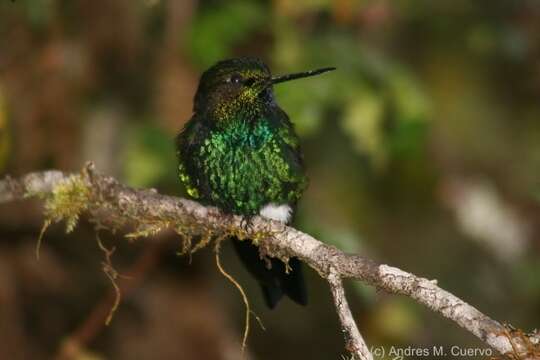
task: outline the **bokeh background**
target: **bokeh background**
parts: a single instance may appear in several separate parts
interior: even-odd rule
[[[0,2],[0,174],[16,175],[51,168],[77,172],[87,160],[94,160],[98,169],[136,187],[153,187],[166,194],[184,195],[177,178],[173,139],[191,114],[192,100],[200,72],[220,59],[242,55],[258,56],[269,63],[275,74],[326,66],[337,66],[337,72],[276,87],[277,100],[290,116],[301,136],[310,183],[299,209],[297,227],[344,250],[362,254],[431,279],[498,320],[529,330],[540,325],[540,2],[533,0],[434,0],[326,0],[220,1],[215,0],[4,0]],[[99,233],[104,245],[117,247],[112,259],[116,269],[130,278],[119,280],[124,298],[110,326],[102,325],[113,300],[109,281],[102,271],[103,252],[97,247],[94,226],[83,219],[74,232],[66,236],[63,224],[53,225],[45,235],[39,262],[33,252],[44,218],[38,201],[0,205],[0,359],[239,359],[244,310],[238,293],[217,271],[211,250],[206,249],[189,258],[177,256],[181,241],[172,233],[130,243],[120,234]],[[302,309],[285,299],[274,312],[265,309],[257,287],[226,244],[222,254],[224,266],[243,284],[267,331],[253,323],[248,350],[251,359],[338,359],[346,353],[327,285],[309,270],[310,305]],[[371,346],[483,347],[474,337],[409,299],[387,295],[357,283],[349,283],[348,292],[359,327]]]

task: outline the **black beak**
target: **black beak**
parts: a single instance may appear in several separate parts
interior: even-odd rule
[[[336,68],[334,67],[325,67],[327,68],[323,68],[315,70],[304,72],[290,74],[273,77],[271,78],[270,83],[271,84],[276,84],[292,80],[319,75],[320,74],[331,71],[336,70]]]

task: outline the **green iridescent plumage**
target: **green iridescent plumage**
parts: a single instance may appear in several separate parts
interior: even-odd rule
[[[236,118],[230,120],[219,130],[205,130],[203,134],[192,134],[193,138],[199,136],[196,146],[180,147],[180,157],[185,159],[180,166],[180,176],[191,196],[235,214],[254,215],[267,203],[286,204],[295,204],[299,199],[307,183],[301,163],[296,138],[285,114],[277,115],[278,111],[274,109],[274,113],[260,114],[256,121],[244,118],[240,113]],[[190,131],[196,131],[190,123],[186,128],[186,137]],[[198,122],[196,115],[190,122]]]
[[[272,84],[323,72],[330,69],[323,69],[318,71],[272,78],[268,67],[258,59],[241,58],[219,62],[202,75],[194,102],[194,114],[177,138],[177,149],[179,161],[179,175],[189,195],[204,203],[216,206],[228,213],[250,216],[258,214],[269,204],[276,207],[283,206],[286,212],[286,221],[306,187],[307,183],[297,136],[287,114],[280,109],[274,99]],[[272,260],[272,269],[267,269],[258,256],[258,250],[249,243],[236,241],[235,245],[242,261],[260,282],[268,305],[272,308],[284,293],[299,303],[306,303],[306,297],[299,261],[293,258],[289,264],[292,268],[290,275],[286,275],[283,264],[276,260]]]

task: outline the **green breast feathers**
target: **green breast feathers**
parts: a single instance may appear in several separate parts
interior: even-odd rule
[[[244,215],[255,215],[268,203],[294,205],[299,199],[307,184],[298,147],[298,141],[289,121],[274,121],[263,118],[256,121],[240,119],[230,120],[218,130],[207,129],[202,121],[191,120],[178,138],[179,171],[181,180],[185,185],[189,195],[205,203],[217,206],[226,212]]]

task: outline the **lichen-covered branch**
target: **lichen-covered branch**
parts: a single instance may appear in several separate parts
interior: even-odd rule
[[[337,305],[343,330],[347,333],[348,343],[359,347],[350,350],[359,352],[364,343],[355,325],[351,324],[352,318],[343,294],[341,278],[349,278],[363,281],[389,293],[405,295],[424,305],[454,322],[503,355],[515,359],[540,359],[540,333],[528,334],[497,322],[457,297],[437,286],[436,281],[425,279],[387,265],[382,265],[361,256],[347,254],[291,227],[256,216],[247,228],[241,217],[227,215],[212,207],[206,207],[194,201],[160,194],[153,190],[137,190],[121,184],[113,178],[96,173],[90,163],[81,174],[67,174],[57,171],[48,171],[29,174],[18,179],[6,178],[0,182],[0,203],[36,196],[45,199],[45,215],[49,221],[67,220],[68,227],[73,227],[81,213],[86,213],[105,227],[117,227],[130,225],[135,228],[128,236],[149,236],[165,228],[172,228],[186,239],[185,251],[193,251],[214,240],[218,240],[234,235],[242,239],[251,239],[258,244],[263,254],[280,258],[286,261],[291,256],[297,256],[329,281]],[[338,306],[347,307],[344,313]]]

